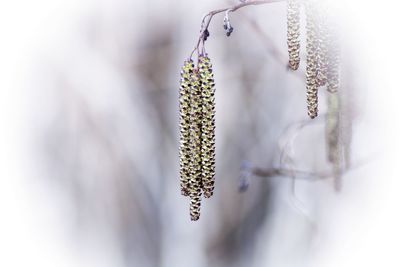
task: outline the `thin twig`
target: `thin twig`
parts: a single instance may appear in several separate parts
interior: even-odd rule
[[[200,53],[200,49],[199,48],[202,43],[204,48],[204,34],[207,29],[208,31],[208,28],[214,15],[224,12],[228,11],[229,9],[229,12],[234,12],[242,8],[247,6],[260,5],[272,3],[277,2],[282,2],[287,0],[259,0],[257,1],[248,1],[235,5],[231,7],[223,8],[215,10],[209,12],[205,15],[203,16],[201,24],[200,33],[197,43],[190,55],[190,59],[192,58],[193,54],[196,50]]]

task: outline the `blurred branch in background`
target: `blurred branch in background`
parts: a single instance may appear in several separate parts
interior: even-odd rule
[[[157,20],[155,14],[147,14],[142,20],[143,24],[156,30],[135,44],[141,53],[123,54],[124,60],[112,57],[111,62],[119,62],[115,65],[108,65],[112,70],[123,74],[113,86],[99,85],[96,66],[92,67],[85,86],[77,85],[78,70],[62,66],[56,66],[62,70],[54,84],[58,97],[58,108],[56,118],[46,129],[45,139],[46,157],[49,165],[54,172],[51,177],[61,179],[76,205],[77,224],[82,231],[82,239],[88,238],[84,232],[88,227],[94,229],[95,235],[110,235],[119,249],[127,266],[161,266],[163,241],[163,200],[166,189],[172,178],[175,143],[175,116],[173,86],[168,83],[172,69],[170,65],[174,55],[172,33],[177,30],[172,22],[166,23]],[[99,35],[110,35],[111,29],[97,28]],[[111,96],[105,103],[99,102],[101,92]],[[101,51],[103,43],[94,43],[94,50]],[[95,95],[89,95],[84,92],[91,88],[95,88]],[[125,58],[128,58],[133,69],[126,69]],[[104,60],[107,55],[99,53],[99,61]],[[80,64],[86,65],[86,58],[80,58]],[[104,73],[104,77],[109,77],[109,73]],[[120,86],[126,82],[127,86]]]

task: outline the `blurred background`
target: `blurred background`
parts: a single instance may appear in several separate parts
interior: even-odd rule
[[[207,51],[212,61],[216,84],[216,188],[213,198],[203,200],[200,221],[190,222],[189,200],[180,195],[178,145],[178,104],[180,69],[196,43],[202,16],[209,11],[234,4],[240,1],[126,0],[79,1],[75,0],[7,1],[1,4],[0,101],[1,110],[0,155],[0,266],[94,266],[115,267],[138,266],[373,266],[395,266],[400,263],[395,250],[400,237],[398,207],[400,185],[397,160],[399,127],[396,89],[398,37],[394,36],[396,9],[389,1],[338,1],[334,6],[342,41],[341,87],[339,95],[333,97],[320,91],[320,117],[311,121],[306,114],[304,65],[304,48],[300,70],[294,73],[286,69],[286,6],[284,2],[244,8],[231,14],[231,23],[235,30],[229,38],[223,33],[223,14],[216,15],[211,23]]]

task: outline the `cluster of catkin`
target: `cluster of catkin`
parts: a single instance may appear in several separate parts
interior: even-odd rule
[[[339,85],[339,57],[338,44],[335,35],[331,26],[327,20],[327,16],[323,11],[323,6],[320,1],[314,0],[287,0],[287,41],[289,57],[289,67],[293,70],[297,70],[300,63],[300,13],[301,5],[304,4],[306,20],[306,90],[308,115],[313,119],[318,116],[318,92],[319,88],[326,85],[328,92],[333,93],[337,92]]]
[[[182,195],[190,197],[190,214],[191,220],[195,221],[199,219],[202,193],[207,199],[213,195],[215,176],[215,85],[213,75],[211,62],[207,55],[199,55],[197,67],[196,68],[192,60],[185,60],[181,73],[179,107],[180,115],[180,183]]]

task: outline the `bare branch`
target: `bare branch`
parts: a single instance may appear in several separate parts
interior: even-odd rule
[[[203,16],[201,24],[200,33],[197,43],[190,55],[190,59],[195,51],[197,50],[200,55],[200,45],[203,44],[203,49],[204,47],[204,40],[205,32],[208,31],[208,28],[214,15],[224,12],[234,12],[244,7],[249,6],[260,5],[278,2],[282,2],[287,0],[260,0],[256,1],[250,1],[242,2],[239,4],[230,7],[224,8],[219,9],[208,12],[207,14]]]

